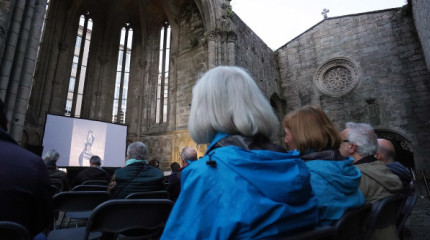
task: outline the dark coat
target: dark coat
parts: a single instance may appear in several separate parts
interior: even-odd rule
[[[46,166],[51,182],[61,182],[62,184],[62,188],[58,190],[63,191],[68,191],[70,188],[69,182],[66,173],[58,169],[55,163],[48,163]]]
[[[178,197],[181,190],[181,174],[182,168],[181,170],[172,172],[167,179],[167,183],[168,183],[166,190],[169,192],[170,198],[172,201],[176,201],[176,200]]]
[[[98,167],[87,167],[79,172],[74,179],[73,182],[72,186],[74,186],[79,185],[88,180],[105,180],[108,182],[110,181],[110,177],[108,173],[102,168]]]
[[[164,175],[160,170],[145,163],[137,162],[116,170],[114,174],[113,180],[116,184],[114,188],[111,191],[112,198],[124,198],[128,195],[132,193],[138,192],[157,191],[165,189],[163,183],[164,179]]]
[[[43,161],[40,157],[20,147],[7,133],[0,129],[0,204],[0,220],[16,221],[26,227],[31,235],[34,236],[43,230],[52,220],[52,211],[53,207],[52,202],[52,191],[50,186],[50,182],[47,170]]]

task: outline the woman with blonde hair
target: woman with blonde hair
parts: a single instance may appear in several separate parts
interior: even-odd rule
[[[284,140],[290,150],[297,149],[300,153],[300,157],[305,161],[311,172],[311,182],[313,190],[318,200],[320,225],[329,225],[333,223],[341,217],[347,209],[362,206],[365,201],[364,197],[358,187],[361,179],[361,172],[353,164],[353,158],[343,157],[338,150],[342,140],[334,125],[323,111],[319,107],[311,106],[305,106],[288,114],[284,119],[283,124],[285,132],[285,136]]]
[[[218,66],[206,72],[193,88],[193,96],[189,124],[189,132],[194,141],[199,144],[209,143],[208,149],[203,157],[184,168],[181,177],[181,192],[172,210],[161,239],[275,239],[300,229],[315,227],[318,221],[316,200],[312,193],[308,168],[296,153],[287,153],[279,146],[269,140],[276,135],[279,123],[268,101],[248,73],[241,68],[229,66]]]

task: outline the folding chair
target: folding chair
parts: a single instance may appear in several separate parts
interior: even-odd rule
[[[78,185],[74,187],[73,187],[72,191],[106,191],[108,190],[108,186],[107,185],[101,186],[103,185]]]
[[[167,191],[163,190],[161,191],[154,191],[142,192],[132,193],[127,196],[126,199],[169,199],[169,192]]]
[[[63,216],[60,224],[60,228],[63,227],[64,221],[66,217],[70,219],[88,219],[91,213],[91,211],[101,203],[109,200],[110,196],[109,192],[103,191],[71,191],[67,192],[61,192],[53,196],[54,207],[54,211],[58,213],[60,212],[64,212],[64,216]],[[56,229],[56,220],[54,217],[54,229]]]
[[[404,226],[406,221],[410,215],[416,203],[417,199],[418,196],[414,194],[407,197],[401,209],[399,216],[397,220],[396,226],[400,236],[402,236],[403,230],[404,230]]]
[[[341,240],[359,240],[364,239],[366,232],[367,227],[366,224],[372,208],[372,204],[366,203],[360,207],[347,210],[344,214],[334,225],[336,232],[336,239]]]
[[[396,196],[387,197],[380,200],[374,203],[373,203],[371,212],[367,222],[367,230],[366,235],[364,239],[366,240],[370,239],[375,230],[385,228],[391,225],[395,225],[404,200],[404,195],[394,195]]]
[[[108,181],[104,180],[87,180],[85,181],[81,184],[79,185],[95,185],[108,186],[109,182],[108,184]]]
[[[157,239],[161,234],[174,203],[167,199],[119,199],[117,200],[109,200],[99,205],[92,213],[87,223],[86,227],[80,228],[60,229],[51,231],[48,235],[48,240],[53,240],[58,239],[62,240],[75,239],[93,239],[94,235],[102,233],[116,234],[120,238],[133,238],[140,239],[153,238]]]
[[[29,240],[31,239],[28,231],[25,227],[18,223],[10,221],[0,221],[0,239],[4,239],[25,240]]]

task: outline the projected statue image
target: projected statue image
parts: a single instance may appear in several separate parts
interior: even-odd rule
[[[90,158],[94,155],[91,151],[92,145],[94,144],[95,138],[93,131],[90,129],[88,132],[86,137],[85,140],[84,148],[82,152],[79,157],[79,164],[80,166],[84,166],[83,164],[84,160],[89,161]]]

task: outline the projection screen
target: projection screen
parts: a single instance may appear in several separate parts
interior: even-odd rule
[[[102,167],[120,167],[124,165],[126,152],[126,148],[127,126],[97,121],[47,114],[46,119],[43,140],[43,151],[42,156],[48,151],[52,149],[56,150],[61,155],[57,162],[57,166],[62,167],[80,167],[89,166],[89,159],[94,155],[99,156],[102,160]]]

